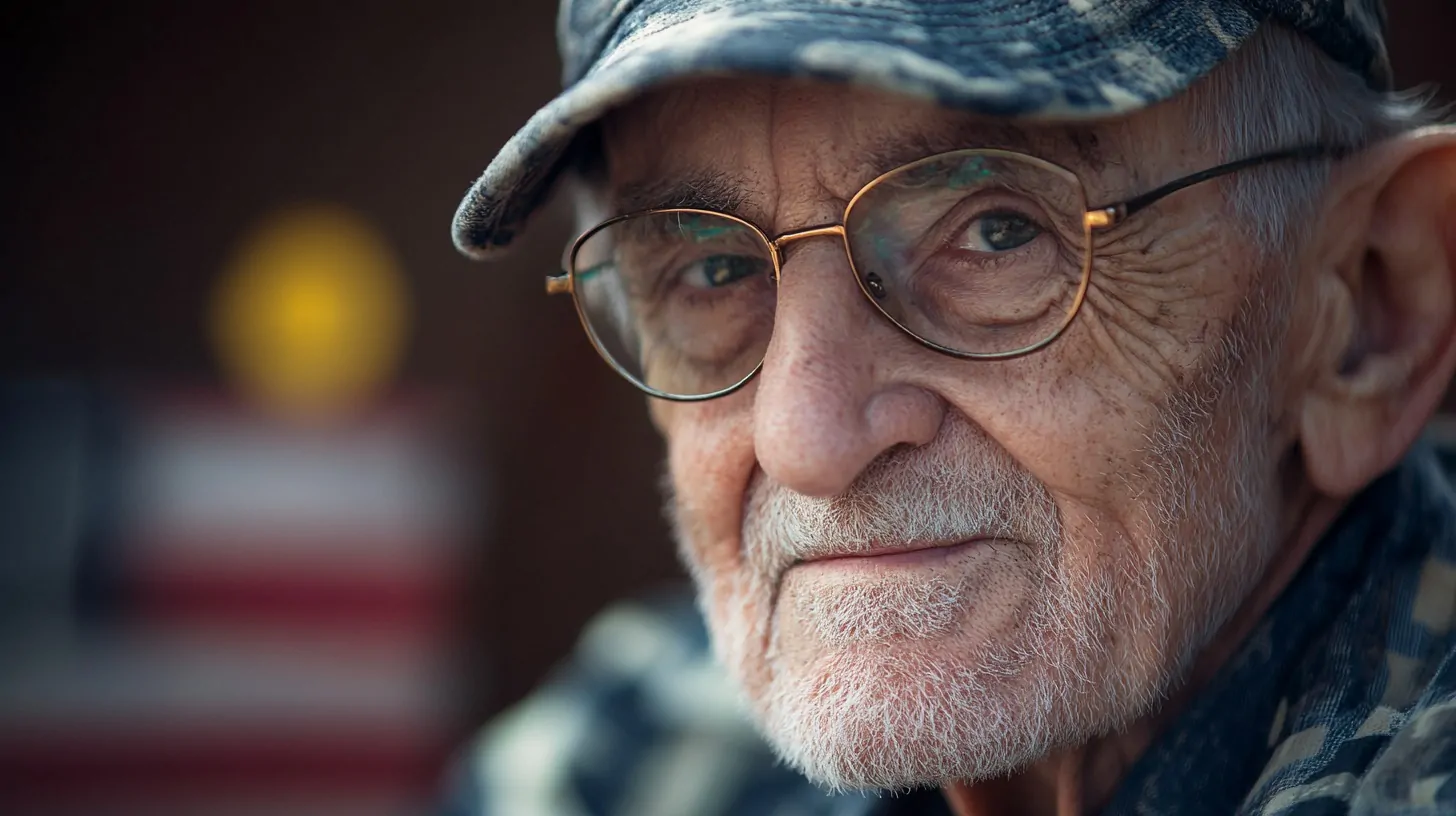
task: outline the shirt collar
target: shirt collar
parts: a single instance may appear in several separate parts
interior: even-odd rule
[[[1340,687],[1356,685],[1336,663],[1383,652],[1383,628],[1355,609],[1371,606],[1370,601],[1398,594],[1393,591],[1423,559],[1438,531],[1456,529],[1450,494],[1434,452],[1420,445],[1394,469],[1363,490],[1347,507],[1244,645],[1147,751],[1124,780],[1106,813],[1232,813],[1260,794],[1260,787],[1271,781],[1268,773],[1291,699],[1333,726],[1359,716],[1369,690]]]

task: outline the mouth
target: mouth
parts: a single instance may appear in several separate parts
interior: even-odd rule
[[[992,539],[979,537],[959,540],[879,545],[851,552],[821,554],[801,559],[795,562],[794,566],[813,566],[854,569],[876,569],[936,565]]]

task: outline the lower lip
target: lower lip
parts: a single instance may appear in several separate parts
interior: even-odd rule
[[[982,538],[949,545],[888,552],[881,554],[840,556],[799,563],[800,568],[880,569],[904,568],[937,565],[988,542]]]

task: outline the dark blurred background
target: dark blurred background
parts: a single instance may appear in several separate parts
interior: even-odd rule
[[[506,262],[486,268],[458,257],[447,239],[451,213],[468,184],[519,125],[557,90],[552,2],[254,2],[53,3],[5,10],[0,171],[0,617],[0,812],[139,813],[227,813],[413,813],[423,809],[449,751],[497,710],[522,696],[567,650],[585,618],[608,602],[681,577],[660,517],[655,486],[661,454],[636,394],[593,356],[568,302],[541,295],[569,229],[569,214],[554,204]],[[1391,47],[1402,84],[1436,81],[1456,89],[1456,5],[1447,0],[1393,1]]]

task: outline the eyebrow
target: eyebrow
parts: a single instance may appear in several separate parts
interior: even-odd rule
[[[612,201],[615,214],[670,208],[702,209],[738,215],[747,198],[745,185],[736,181],[724,172],[704,172],[686,176],[663,178],[625,184],[613,192]]]

